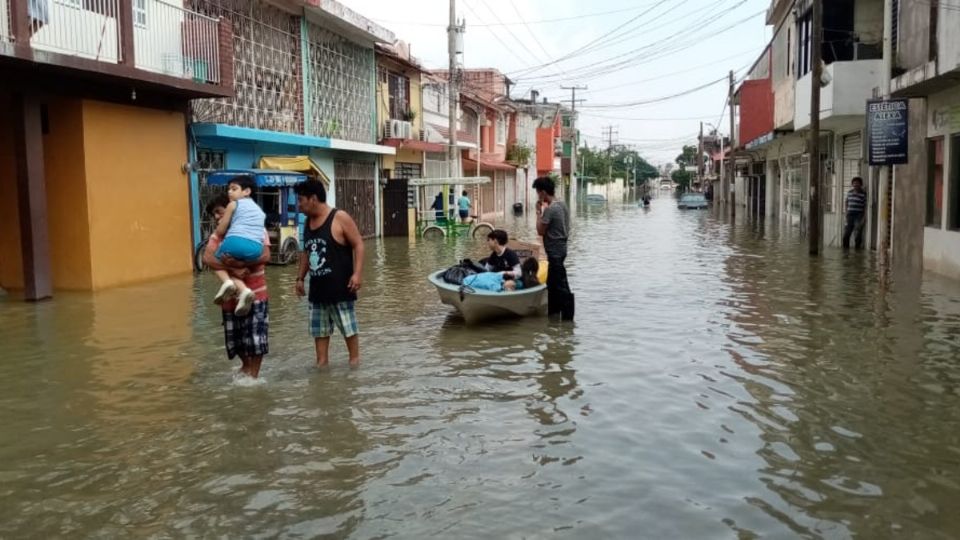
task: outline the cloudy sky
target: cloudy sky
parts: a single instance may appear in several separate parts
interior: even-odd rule
[[[741,76],[757,57],[771,37],[763,16],[770,0],[598,0],[591,2],[568,0],[457,0],[458,17],[466,19],[465,67],[495,67],[516,81],[512,94],[516,98],[533,88],[552,100],[570,99],[570,92],[559,86],[586,85],[589,90],[579,91],[582,132],[590,146],[605,146],[604,127],[613,126],[616,142],[635,146],[648,160],[657,163],[673,160],[684,142],[693,142],[701,120],[718,125],[723,133],[729,132],[729,119],[721,116],[727,92],[726,77],[731,68]],[[411,44],[412,52],[427,68],[445,68],[447,63],[446,28],[449,0],[341,0],[344,4],[393,31],[398,38]]]

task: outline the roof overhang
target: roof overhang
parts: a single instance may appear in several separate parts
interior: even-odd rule
[[[219,124],[205,123],[191,124],[191,129],[195,137],[216,137],[225,139],[283,144],[306,147],[387,155],[395,155],[397,151],[394,147],[329,138],[264,130]]]
[[[356,42],[371,45],[378,43],[385,43],[392,44],[397,40],[393,32],[352,10],[335,0],[300,0],[304,7],[308,19],[321,25]]]

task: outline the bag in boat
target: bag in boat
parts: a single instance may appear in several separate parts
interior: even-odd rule
[[[446,283],[457,285],[462,285],[465,277],[485,271],[486,270],[474,263],[469,259],[464,259],[457,264],[449,268],[443,273],[442,278]]]

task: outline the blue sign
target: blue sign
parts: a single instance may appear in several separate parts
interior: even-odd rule
[[[888,99],[886,100],[869,100],[867,104],[866,117],[867,115],[868,161],[869,165],[889,165],[906,164],[908,160],[908,136],[909,108],[907,99]]]

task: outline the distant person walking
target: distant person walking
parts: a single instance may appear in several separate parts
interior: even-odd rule
[[[461,196],[458,201],[458,205],[459,215],[462,223],[466,223],[468,220],[472,203],[470,199],[466,190],[463,190]]]
[[[574,296],[571,292],[565,267],[565,262],[567,255],[567,245],[570,227],[570,213],[565,203],[555,199],[555,183],[550,177],[539,177],[532,183],[538,197],[537,212],[537,232],[543,237],[543,246],[546,252],[548,261],[547,276],[548,304],[548,315],[560,314],[562,320],[572,321],[574,317]]]
[[[863,248],[864,241],[863,234],[865,219],[867,200],[867,196],[866,192],[863,188],[863,181],[861,177],[856,177],[851,180],[852,188],[847,193],[845,201],[845,207],[846,221],[842,241],[842,245],[843,249],[849,249],[851,235],[856,234],[855,241],[855,248],[859,250]]]
[[[355,308],[357,292],[361,287],[361,278],[364,256],[364,242],[356,224],[350,214],[327,205],[325,188],[319,180],[308,180],[295,186],[299,208],[308,217],[304,229],[303,247],[295,289],[296,294],[302,298],[306,293],[305,280],[309,276],[310,332],[315,341],[317,367],[328,366],[330,338],[337,329],[344,337],[349,355],[349,365],[356,368],[360,363],[358,326]]]

